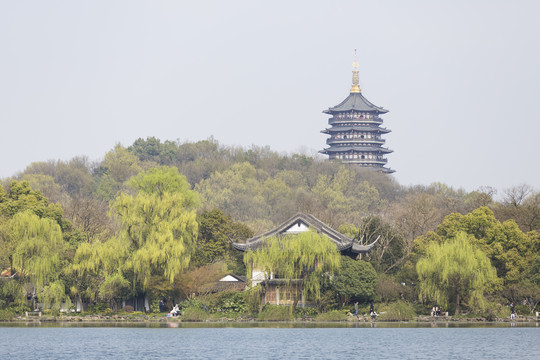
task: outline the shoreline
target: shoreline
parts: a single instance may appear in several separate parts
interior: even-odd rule
[[[491,320],[479,317],[462,318],[464,317],[455,318],[451,316],[445,317],[419,316],[411,320],[372,320],[367,316],[361,316],[356,319],[352,316],[344,320],[318,320],[314,318],[299,318],[288,320],[259,320],[255,318],[227,318],[196,320],[189,320],[178,317],[171,317],[152,315],[139,315],[135,316],[123,315],[101,315],[67,316],[63,315],[57,316],[44,315],[40,316],[35,315],[31,316],[19,316],[10,320],[6,320],[0,321],[0,327],[4,324],[56,324],[78,324],[82,325],[87,324],[123,324],[127,325],[132,324],[155,324],[159,325],[178,324],[206,324],[210,326],[222,324],[250,325],[257,324],[287,324],[306,325],[329,324],[339,324],[352,326],[356,325],[391,324],[429,325],[444,324],[524,324],[535,324],[540,327],[540,318],[533,316],[520,316],[513,320],[508,318]]]

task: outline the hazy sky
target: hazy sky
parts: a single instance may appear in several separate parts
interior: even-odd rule
[[[315,153],[325,147],[327,116],[322,111],[341,102],[349,93],[354,49],[358,49],[361,89],[370,101],[391,111],[384,116],[384,126],[392,130],[385,144],[395,152],[388,156],[388,166],[396,170],[395,176],[401,184],[427,184],[438,181],[469,190],[486,185],[502,189],[525,182],[540,190],[540,168],[538,144],[540,133],[540,1],[181,1],[16,1],[0,0],[0,177],[12,176],[32,162],[86,155],[92,160],[99,160],[118,142],[127,146],[140,137],[155,136],[163,140],[198,141],[212,136],[224,145],[268,145],[273,151]]]

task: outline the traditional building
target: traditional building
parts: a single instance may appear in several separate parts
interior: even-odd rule
[[[331,228],[318,219],[311,215],[299,213],[289,219],[274,229],[262,234],[249,239],[244,243],[231,242],[234,248],[241,251],[255,250],[264,245],[264,240],[271,237],[285,237],[307,231],[311,229],[328,237],[342,254],[357,258],[370,251],[374,246],[378,239],[367,245],[361,244],[353,239],[346,236]],[[293,303],[294,298],[292,294],[291,286],[286,285],[287,281],[275,277],[275,274],[267,274],[261,269],[253,269],[251,280],[253,285],[260,284],[266,287],[262,299],[263,304],[268,303],[278,305],[289,305]],[[301,306],[305,304],[304,296],[302,295]]]
[[[396,171],[385,167],[387,159],[383,156],[394,151],[382,146],[386,141],[381,136],[391,131],[381,126],[383,121],[380,115],[389,112],[385,108],[376,106],[367,100],[362,94],[359,84],[358,64],[355,51],[355,60],[353,64],[353,85],[347,98],[339,104],[322,112],[331,115],[328,121],[330,128],[320,131],[331,136],[325,141],[329,147],[319,152],[329,155],[330,160],[338,159],[345,163],[358,165],[375,169],[387,173],[392,173]]]

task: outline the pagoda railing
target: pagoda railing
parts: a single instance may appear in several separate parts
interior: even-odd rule
[[[347,158],[346,158],[337,159],[348,163],[369,164],[385,164],[389,161],[386,159],[359,159],[355,158],[351,159]]]
[[[346,123],[352,123],[359,124],[357,123],[366,124],[382,124],[383,122],[384,121],[380,118],[368,119],[357,119],[335,118],[333,117],[328,120],[329,125],[335,124]]]
[[[372,139],[364,138],[365,139],[359,138],[353,138],[341,139],[333,138],[329,138],[326,140],[326,144],[330,145],[335,144],[346,143],[344,144],[360,143],[383,144],[385,143],[385,139],[376,139],[370,138]]]

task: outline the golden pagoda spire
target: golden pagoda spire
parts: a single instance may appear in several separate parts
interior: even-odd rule
[[[356,54],[356,48],[355,51],[355,56],[353,66],[353,85],[350,91],[350,93],[361,93],[361,90],[359,86],[359,77],[358,64]]]

